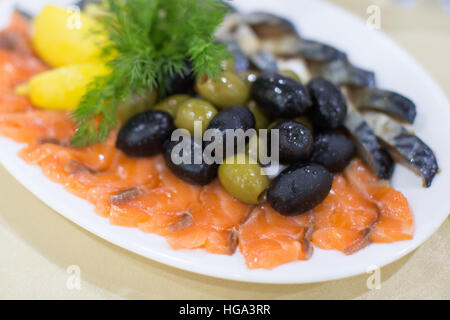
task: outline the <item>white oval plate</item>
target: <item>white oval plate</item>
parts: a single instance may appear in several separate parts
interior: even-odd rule
[[[268,11],[285,16],[295,22],[304,36],[330,43],[347,52],[354,63],[364,68],[376,70],[379,87],[397,91],[411,98],[418,106],[418,117],[413,129],[436,153],[441,170],[430,189],[424,189],[419,178],[402,167],[397,165],[392,182],[394,186],[406,195],[415,214],[416,230],[413,240],[387,244],[374,244],[348,257],[336,251],[325,251],[316,248],[312,258],[308,261],[293,262],[270,270],[250,270],[246,268],[243,258],[239,252],[232,256],[210,254],[200,250],[172,250],[162,237],[144,233],[139,230],[113,226],[107,220],[96,215],[91,204],[65,191],[61,185],[56,184],[45,178],[38,167],[28,165],[16,155],[21,145],[4,138],[0,138],[0,161],[17,180],[49,206],[73,222],[108,241],[143,256],[180,269],[220,278],[251,282],[270,283],[308,283],[342,278],[364,273],[373,266],[383,266],[400,258],[418,247],[441,225],[450,211],[450,151],[447,140],[450,135],[450,110],[447,98],[421,66],[391,40],[378,31],[369,30],[363,21],[335,6],[322,1],[294,0],[243,0],[234,2],[241,10],[253,10]]]

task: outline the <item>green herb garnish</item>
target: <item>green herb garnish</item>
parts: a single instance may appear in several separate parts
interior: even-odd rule
[[[104,141],[112,129],[117,127],[116,106],[119,102],[128,100],[133,93],[144,93],[150,88],[157,88],[162,93],[169,89],[171,76],[177,73],[181,75],[187,68],[187,60],[192,61],[194,74],[215,78],[223,71],[221,62],[231,56],[224,46],[215,44],[214,32],[225,16],[228,7],[218,0],[130,0],[124,1],[106,0],[104,4],[106,13],[100,20],[109,31],[111,43],[104,50],[103,54],[107,56],[113,52],[119,55],[107,64],[113,69],[110,74],[98,78],[90,84],[87,92],[72,116],[78,128],[72,142],[75,147]]]

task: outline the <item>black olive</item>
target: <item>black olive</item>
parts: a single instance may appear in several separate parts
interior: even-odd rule
[[[206,163],[203,157],[203,149],[201,143],[196,142],[194,138],[189,135],[188,139],[185,140],[186,144],[183,143],[183,140],[179,141],[174,141],[168,140],[163,144],[164,151],[163,153],[165,161],[169,169],[179,178],[192,184],[205,185],[210,183],[217,175],[218,165],[214,163],[210,164]],[[183,157],[189,158],[190,162],[188,163],[174,161],[174,155],[178,151],[179,160],[183,160]],[[195,163],[195,151],[198,155],[199,163]],[[176,146],[180,146],[180,149],[173,151]]]
[[[300,116],[306,112],[313,105],[308,91],[303,85],[291,78],[277,73],[262,73],[253,84],[251,90],[252,97],[260,107],[266,115],[273,119],[278,118],[291,118]]]
[[[146,111],[130,118],[122,127],[119,131],[116,142],[116,147],[129,156],[142,157],[152,156],[162,151],[162,145],[165,140],[169,138],[174,128],[172,117],[167,112],[161,111]]]
[[[303,124],[296,121],[291,121],[283,121],[274,126],[271,130],[278,129],[279,131],[279,157],[280,163],[289,164],[307,160],[312,152],[314,140],[310,129]]]
[[[184,94],[195,95],[194,87],[195,81],[195,77],[193,71],[192,62],[189,61],[187,64],[187,68],[181,73],[175,73],[171,76],[168,91],[167,89],[166,95],[169,96],[177,94]]]
[[[347,106],[346,101],[340,89],[336,85],[329,81],[322,78],[315,78],[308,83],[308,87],[313,104],[310,113],[310,117],[314,124],[320,128],[330,128],[334,129],[342,125],[346,117],[347,111]]]
[[[289,167],[284,170],[273,180],[268,189],[267,194],[267,200],[274,209],[282,215],[291,216],[297,215],[308,211],[320,204],[327,196],[331,189],[333,178],[333,174],[319,164],[307,163],[305,164],[297,164]]]
[[[219,112],[210,122],[207,129],[214,129],[219,131],[222,136],[225,150],[227,141],[226,140],[226,130],[233,130],[242,129],[244,132],[250,129],[255,129],[255,119],[253,114],[250,109],[242,106],[231,106]],[[237,153],[237,137],[234,141],[235,150]],[[248,139],[246,139],[245,143],[248,143]],[[213,142],[214,138],[210,141]]]
[[[356,149],[352,140],[342,133],[334,132],[323,132],[316,135],[314,142],[314,147],[311,156],[311,161],[322,165],[332,172],[339,172],[345,169],[355,155]]]

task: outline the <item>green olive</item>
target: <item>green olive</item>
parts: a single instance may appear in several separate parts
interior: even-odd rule
[[[151,109],[156,102],[157,98],[157,90],[150,90],[143,94],[139,94],[135,93],[131,95],[131,96],[128,100],[118,103],[116,109],[116,113],[119,120],[124,124],[128,119],[137,114]]]
[[[267,148],[267,141],[265,141],[256,134],[250,138],[249,142],[246,147],[246,153],[252,158],[258,161],[260,160],[260,154],[268,155]]]
[[[301,80],[299,76],[294,71],[285,69],[286,70],[281,70],[280,72],[285,75],[299,82],[301,82]]]
[[[231,57],[230,59],[223,60],[221,63],[221,65],[224,71],[234,71],[235,65],[234,66],[234,61]]]
[[[255,119],[255,128],[256,130],[268,128],[267,127],[269,124],[269,120],[261,110],[258,106],[255,101],[251,100],[247,105],[247,106],[253,114]]]
[[[218,112],[216,108],[208,102],[204,100],[192,98],[181,103],[177,112],[174,123],[179,128],[183,128],[188,130],[192,133],[194,133],[194,121],[201,121],[202,127],[202,134],[212,119]]]
[[[270,182],[267,175],[263,174],[263,169],[259,164],[250,162],[249,156],[244,154],[238,154],[228,158],[219,166],[218,175],[220,181],[225,189],[233,196],[239,200],[248,204],[258,205],[259,201],[259,197],[268,187]],[[257,162],[254,159],[253,162]]]
[[[181,103],[191,98],[189,95],[179,94],[178,95],[174,95],[167,98],[157,104],[154,108],[154,110],[166,111],[167,112],[174,118],[175,118],[179,107]]]
[[[246,103],[250,95],[250,88],[245,82],[234,73],[226,70],[217,80],[213,80],[210,78],[204,79],[204,77],[197,77],[196,82],[196,86],[197,90],[200,95],[220,108],[224,108],[235,105],[242,105]]]
[[[280,122],[280,120],[276,120],[272,122],[268,125],[267,129],[271,130],[269,129],[271,129]]]
[[[249,86],[250,86],[255,82],[257,77],[258,77],[258,72],[253,70],[249,70],[247,71],[246,71],[239,73],[239,77]]]

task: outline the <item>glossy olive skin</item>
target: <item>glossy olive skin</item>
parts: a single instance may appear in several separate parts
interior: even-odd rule
[[[178,109],[181,103],[191,98],[189,95],[182,94],[178,94],[168,97],[161,101],[156,105],[154,106],[153,110],[158,110],[167,112],[175,119]]]
[[[155,155],[162,151],[162,145],[165,140],[169,138],[174,128],[172,117],[167,112],[151,110],[138,114],[132,117],[123,125],[119,131],[116,142],[116,147],[129,156],[140,157],[147,157]]]
[[[250,101],[247,105],[247,106],[253,114],[255,119],[255,128],[256,130],[263,129],[267,128],[269,124],[269,120],[266,115],[265,115],[254,101]]]
[[[254,70],[249,70],[241,72],[238,75],[249,87],[255,82],[258,76],[259,72]]]
[[[238,154],[226,159],[223,164],[220,165],[218,173],[219,180],[225,189],[233,196],[244,203],[256,205],[260,202],[260,195],[266,190],[270,183],[267,175],[262,174],[262,169],[260,165],[256,163],[250,163],[249,157],[243,154]]]
[[[166,92],[167,96],[178,94],[188,94],[193,95],[194,91],[195,77],[193,71],[192,62],[188,61],[186,70],[182,74],[174,73],[171,77],[169,90]]]
[[[356,152],[356,148],[352,140],[342,133],[328,131],[330,132],[322,132],[317,134],[314,141],[314,147],[311,156],[311,161],[322,165],[331,172],[339,172],[343,171],[354,157]]]
[[[297,81],[287,76],[276,73],[262,73],[253,84],[251,90],[251,96],[270,119],[281,118],[294,118],[302,115],[308,111],[312,105],[312,102],[308,90],[301,84]]]
[[[197,77],[196,84],[196,89],[199,95],[200,95],[212,103],[219,108],[226,108],[235,105],[243,105],[248,101],[250,93],[249,86],[236,74],[230,71],[226,71],[216,80],[209,78]]]
[[[268,141],[266,141],[260,137],[259,137],[257,133],[250,138],[250,139],[247,145],[246,146],[245,153],[250,157],[258,161],[260,160],[260,154],[270,155],[267,149],[267,147],[268,143],[264,143]]]
[[[279,159],[281,164],[292,164],[300,161],[304,161],[308,159],[313,149],[314,138],[308,127],[296,121],[281,121],[270,130],[279,129]]]
[[[223,138],[224,150],[225,150],[227,141],[226,140],[226,131],[229,129],[233,130],[242,129],[244,132],[250,129],[255,129],[255,119],[252,113],[248,108],[241,106],[233,106],[225,109],[219,112],[210,122],[207,129],[214,129],[219,131]],[[237,138],[234,142],[235,146],[235,150],[237,150]],[[210,141],[213,142],[214,138]]]
[[[211,104],[204,100],[192,98],[182,102],[179,107],[174,122],[177,127],[186,129],[192,133],[194,133],[194,127],[195,121],[201,121],[202,128],[201,126],[202,134],[210,122],[218,112],[216,108]]]
[[[221,64],[222,69],[225,71],[234,71],[235,69],[235,63],[234,59],[230,58],[232,59],[227,59],[222,61]]]
[[[151,109],[155,104],[158,96],[157,94],[157,90],[154,89],[140,95],[135,93],[131,95],[129,99],[121,102],[117,104],[116,109],[116,113],[119,120],[124,123],[133,116],[137,114]]]
[[[300,77],[293,71],[288,69],[284,69],[286,70],[281,70],[280,72],[285,75],[292,78],[293,79],[299,82],[301,81]]]
[[[279,213],[288,216],[294,216],[309,211],[321,203],[327,196],[331,189],[333,178],[333,174],[329,172],[326,168],[318,164],[308,163],[303,163],[290,166],[284,170],[273,180],[268,189],[267,194],[267,202]]]
[[[198,151],[203,152],[202,146],[196,143],[195,139],[191,137],[190,142],[190,147],[189,154],[192,163],[184,164],[186,163],[177,164],[172,161],[172,152],[175,146],[181,142],[168,140],[164,143],[163,148],[164,149],[163,153],[166,164],[173,174],[179,178],[189,183],[199,185],[207,185],[217,176],[218,164],[207,164],[202,157],[202,162],[198,164],[194,163],[194,152]],[[180,153],[180,157],[183,157],[183,149]]]
[[[334,129],[343,124],[347,114],[347,106],[346,101],[340,89],[336,85],[329,81],[322,78],[313,78],[308,84],[308,89],[313,102],[313,106],[310,113],[310,117],[312,121],[317,127]]]

